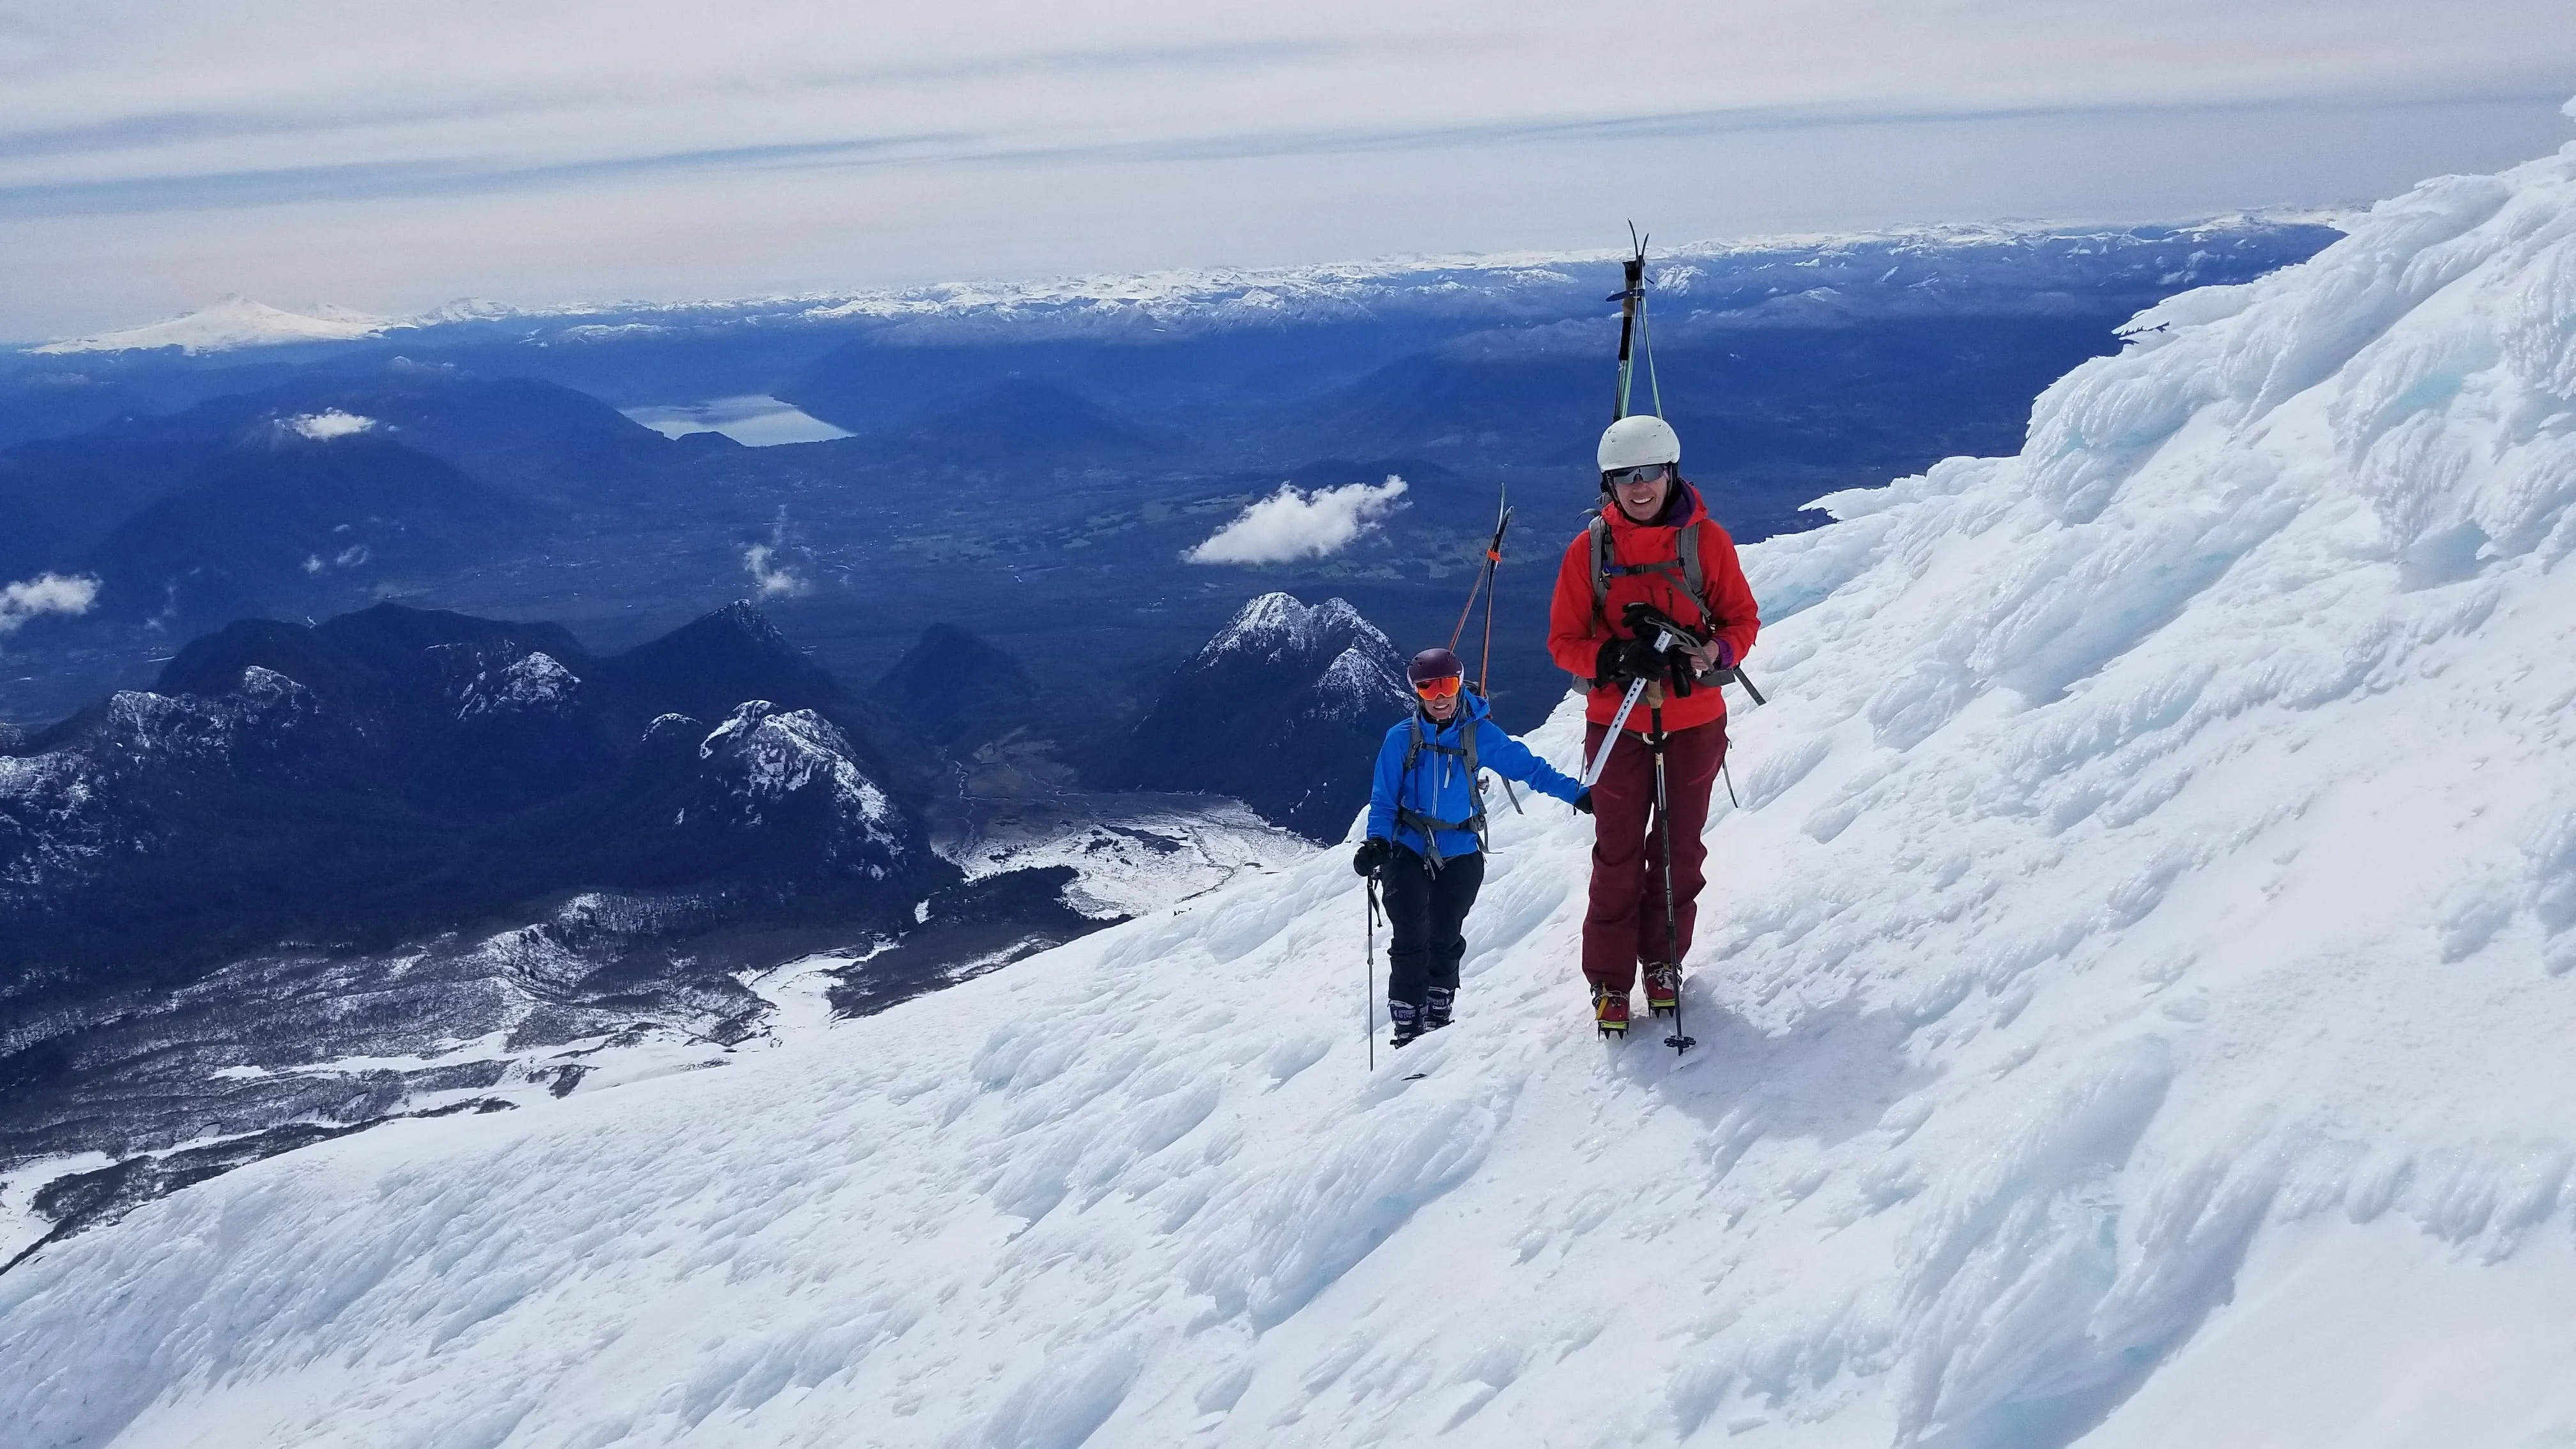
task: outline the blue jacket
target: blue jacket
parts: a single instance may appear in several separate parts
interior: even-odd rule
[[[1398,822],[1398,805],[1436,820],[1465,821],[1477,811],[1475,793],[1462,757],[1433,749],[1464,750],[1466,730],[1476,730],[1477,764],[1506,778],[1527,783],[1543,793],[1570,804],[1581,789],[1577,782],[1549,765],[1490,720],[1486,700],[1462,690],[1459,709],[1444,727],[1417,709],[1413,717],[1388,729],[1376,763],[1366,836],[1388,839],[1427,856],[1422,831]],[[1437,830],[1435,843],[1442,858],[1477,853],[1480,842],[1470,829]],[[1418,725],[1424,744],[1411,771],[1406,770],[1406,755],[1412,750]]]

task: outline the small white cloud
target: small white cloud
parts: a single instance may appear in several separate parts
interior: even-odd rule
[[[1270,564],[1333,554],[1376,525],[1408,487],[1400,477],[1391,474],[1382,485],[1354,484],[1307,493],[1284,483],[1276,494],[1253,504],[1208,539],[1182,555],[1183,561],[1198,564]]]
[[[285,420],[282,426],[308,439],[324,441],[367,432],[378,426],[375,419],[346,412],[335,408],[316,413],[299,415]]]
[[[772,564],[776,551],[770,544],[753,544],[745,547],[743,555],[744,566],[753,579],[759,595],[763,597],[795,596],[810,592],[811,585],[788,566]]]
[[[793,597],[811,592],[811,584],[780,560],[791,542],[787,509],[782,506],[773,522],[768,542],[748,545],[743,549],[743,562],[760,597]]]
[[[96,578],[68,576],[49,573],[0,587],[0,636],[12,633],[33,618],[46,614],[78,616],[93,608],[101,584]]]

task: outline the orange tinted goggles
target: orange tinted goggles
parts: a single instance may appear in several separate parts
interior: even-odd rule
[[[1459,693],[1462,682],[1461,676],[1449,676],[1414,683],[1413,687],[1418,696],[1427,700],[1451,698]]]

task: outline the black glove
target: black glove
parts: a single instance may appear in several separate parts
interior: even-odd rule
[[[1585,788],[1580,791],[1571,803],[1572,808],[1579,813],[1589,816],[1595,813],[1591,789]]]
[[[1596,657],[1595,682],[1602,684],[1613,684],[1626,679],[1659,677],[1667,667],[1665,657],[1653,647],[1653,640],[1628,637],[1613,637],[1603,642]]]
[[[1383,838],[1371,837],[1363,842],[1354,855],[1352,865],[1354,873],[1364,877],[1377,875],[1391,857],[1392,849],[1390,842]]]

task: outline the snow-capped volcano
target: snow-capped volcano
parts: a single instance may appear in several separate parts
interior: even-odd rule
[[[232,1172],[49,1249],[0,1280],[0,1411],[36,1444],[1401,1444],[2055,1447],[2541,1445],[2576,1437],[2576,1105],[2576,760],[2566,725],[2576,688],[2576,146],[2499,176],[2440,180],[2376,209],[2315,261],[2251,285],[2178,297],[2039,401],[2026,449],[1831,500],[1842,522],[1747,550],[1771,624],[1751,662],[1774,703],[1736,720],[1738,807],[1712,818],[1711,892],[1684,1002],[1696,1052],[1593,1042],[1573,966],[1590,826],[1547,801],[1501,814],[1455,1027],[1366,1068],[1360,890],[1330,853],[728,1067],[570,1098],[556,1111],[406,1123]],[[1564,767],[1580,745],[1571,704],[1536,739]]]
[[[292,312],[237,295],[228,295],[213,304],[182,316],[82,338],[57,340],[28,350],[50,354],[135,350],[176,347],[192,354],[299,342],[342,341],[375,337],[390,329],[411,324],[326,305],[309,314]]]

